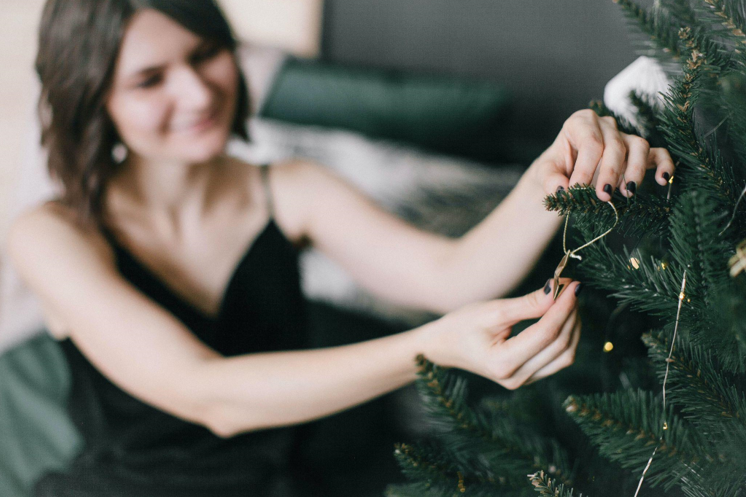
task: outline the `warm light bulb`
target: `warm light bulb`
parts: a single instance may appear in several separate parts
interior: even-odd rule
[[[667,267],[667,263],[662,261],[660,266],[662,270],[665,270]]]
[[[603,347],[603,351],[608,353],[609,352],[613,350],[614,346],[612,342],[606,342]]]
[[[639,264],[639,260],[633,257],[629,259],[631,264],[634,269],[639,269],[640,265]]]

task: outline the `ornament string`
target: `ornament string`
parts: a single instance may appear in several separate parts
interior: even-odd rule
[[[730,226],[734,220],[736,216],[738,208],[739,205],[741,201],[746,193],[746,186],[745,186],[740,195],[735,206],[733,211],[732,216],[728,223],[724,228],[718,235],[722,235]]]
[[[678,299],[678,304],[676,317],[674,331],[668,356],[666,360],[666,368],[662,390],[663,416],[664,420],[662,430],[668,430],[668,424],[665,420],[666,414],[666,389],[670,366],[677,336],[681,307],[685,297],[686,277],[686,269],[683,275],[682,285]],[[647,472],[662,441],[663,437],[661,436],[659,443],[655,448],[644,469],[640,478],[634,497],[637,497]]]
[[[611,201],[606,201],[611,207],[614,212],[615,216],[615,222],[613,226],[605,232],[592,240],[583,245],[578,248],[568,252],[566,245],[566,235],[569,218],[569,211],[566,220],[563,237],[563,249],[566,254],[571,254],[570,258],[575,258],[579,260],[583,260],[580,256],[575,254],[580,250],[584,248],[589,246],[607,235],[613,230],[619,221],[618,212],[614,205]]]
[[[556,299],[564,285],[560,286],[559,278],[562,272],[566,266],[570,258],[574,258],[578,260],[582,260],[582,258],[577,252],[591,245],[606,236],[615,228],[619,221],[619,217],[617,209],[611,201],[606,201],[611,207],[615,216],[615,222],[607,231],[588,242],[577,248],[572,250],[567,250],[566,236],[570,215],[570,211],[568,211],[565,221],[563,236],[563,249],[564,255],[556,269],[554,275],[554,299]]]

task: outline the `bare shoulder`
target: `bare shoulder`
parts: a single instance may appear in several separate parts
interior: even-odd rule
[[[9,229],[7,243],[8,253],[14,265],[25,279],[33,286],[38,276],[43,276],[47,267],[57,261],[64,260],[83,262],[87,261],[95,265],[113,268],[114,260],[112,249],[97,229],[85,229],[77,224],[72,210],[55,202],[49,202],[25,212],[16,219]]]
[[[326,196],[333,196],[351,188],[351,186],[335,173],[328,168],[308,160],[293,160],[272,165],[273,179],[281,193],[286,198],[286,202],[296,205],[305,212],[324,200]]]
[[[324,196],[325,188],[333,180],[326,168],[308,160],[294,159],[271,164],[269,181],[272,194],[276,220],[288,237],[302,246],[308,244],[308,229],[313,209]]]
[[[276,163],[272,165],[272,175],[276,176],[284,182],[296,184],[302,184],[309,181],[316,181],[323,180],[323,177],[330,176],[326,168],[312,161],[303,159],[293,159]]]

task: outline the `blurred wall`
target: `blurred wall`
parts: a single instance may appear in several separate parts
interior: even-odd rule
[[[8,223],[7,216],[9,204],[13,202],[13,190],[28,150],[35,146],[36,138],[31,136],[34,102],[38,90],[33,65],[36,49],[37,28],[44,0],[0,0],[0,68],[0,136],[0,244],[2,244]],[[260,44],[279,47],[299,55],[314,56],[319,52],[323,0],[219,0],[239,38]]]
[[[36,29],[44,0],[3,0],[0,4],[0,65],[3,69],[0,73],[0,242],[2,242],[7,223],[6,216],[14,184],[28,143],[32,141],[27,135],[33,113],[33,102],[36,91],[36,78],[32,68],[36,50]]]
[[[628,33],[628,27],[619,7],[609,0],[326,0],[322,57],[334,62],[472,76],[506,84],[516,96],[515,125],[526,132],[550,142],[571,112],[586,107],[591,99],[602,98],[605,83],[637,57]],[[651,5],[651,0],[640,0],[640,4]]]

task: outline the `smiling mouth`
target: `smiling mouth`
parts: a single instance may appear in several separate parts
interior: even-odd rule
[[[182,126],[175,128],[175,131],[182,133],[198,133],[210,128],[216,124],[219,114],[218,109],[214,109],[210,114],[198,121],[189,124],[185,126]]]

